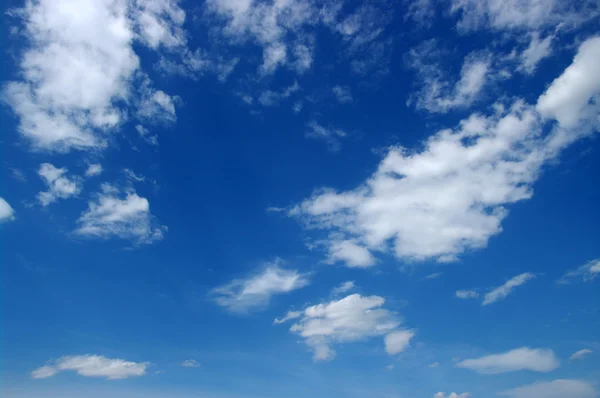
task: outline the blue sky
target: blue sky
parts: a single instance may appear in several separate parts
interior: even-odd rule
[[[591,398],[600,396],[599,222],[600,38],[597,0],[417,0],[413,1],[229,0],[188,1],[166,0],[5,1],[2,19],[2,71],[0,230],[2,252],[1,395],[12,398],[138,397],[201,398],[307,397],[432,398]]]

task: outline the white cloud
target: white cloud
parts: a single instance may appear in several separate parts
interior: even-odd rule
[[[455,294],[457,298],[464,299],[471,299],[479,297],[479,293],[477,291],[471,290],[457,290]]]
[[[437,48],[438,44],[435,40],[428,40],[407,52],[406,59],[408,64],[419,76],[421,88],[410,98],[409,103],[414,103],[419,108],[428,110],[429,112],[444,113],[457,108],[466,108],[473,104],[479,97],[485,85],[494,77],[491,69],[492,59],[490,54],[478,52],[473,52],[465,57],[459,79],[453,84],[442,70],[439,61],[443,55],[442,51]]]
[[[400,353],[404,351],[410,344],[410,340],[414,337],[415,333],[414,331],[406,330],[401,330],[392,332],[386,335],[384,339],[385,347],[386,352],[390,355],[395,355]]]
[[[138,196],[136,192],[132,190],[122,193],[114,186],[104,184],[100,193],[96,194],[94,199],[88,203],[88,209],[84,211],[77,221],[79,227],[74,231],[76,235],[88,237],[107,239],[113,237],[129,240],[136,244],[148,244],[162,239],[167,228],[159,224],[150,211],[149,201],[145,198]]]
[[[148,129],[143,126],[138,124],[135,128],[141,138],[149,144],[154,146],[158,146],[158,138],[156,134],[150,134]]]
[[[600,70],[597,66],[600,61],[600,37],[595,37],[587,40],[581,44],[572,63],[550,86],[547,90],[538,100],[537,109],[543,117],[556,119],[562,128],[575,128],[591,119],[596,129],[600,124],[597,116],[600,111]]]
[[[336,355],[332,345],[362,340],[372,337],[387,335],[393,333],[386,343],[386,348],[391,355],[400,352],[405,346],[409,338],[410,331],[402,331],[397,329],[401,322],[397,313],[383,308],[385,301],[381,296],[370,296],[364,297],[358,294],[353,294],[341,299],[310,306],[303,311],[300,320],[291,326],[290,331],[299,335],[304,338],[305,342],[313,352],[313,359],[318,360],[330,360]]]
[[[142,42],[152,49],[156,49],[161,46],[168,48],[180,47],[186,44],[185,34],[182,28],[186,15],[184,11],[178,6],[178,0],[135,0],[136,7],[133,9],[134,17],[139,32],[139,36]]]
[[[461,31],[465,32],[485,28],[496,30],[534,30],[541,27],[555,25],[562,23],[575,25],[596,16],[598,11],[595,7],[594,0],[588,1],[582,1],[574,3],[557,0],[451,0],[450,12],[461,16],[456,27]]]
[[[571,355],[570,360],[579,360],[583,359],[590,354],[594,352],[593,351],[589,349],[583,349],[576,352]]]
[[[467,392],[463,393],[457,393],[453,392],[446,395],[444,392],[439,392],[433,395],[434,398],[467,398],[471,397],[471,394]]]
[[[598,276],[600,276],[600,259],[594,259],[572,271],[569,271],[558,280],[558,283],[563,284],[567,284],[571,283],[575,279],[580,279],[587,282],[594,280]]]
[[[11,173],[11,177],[20,182],[27,182],[27,178],[23,171],[19,169],[15,168],[12,168],[10,169]]]
[[[443,274],[443,272],[435,272],[437,273],[432,273],[424,277],[424,279],[436,279],[442,276]]]
[[[498,395],[505,396],[512,398],[537,398],[541,397],[546,398],[597,398],[598,392],[593,385],[585,381],[577,380],[558,379],[548,382],[538,382],[499,393]]]
[[[351,240],[335,240],[329,243],[329,256],[327,262],[332,264],[340,261],[350,268],[367,268],[375,265],[377,261],[370,251],[364,247]]]
[[[432,0],[406,0],[405,3],[407,3],[407,9],[405,13],[405,20],[412,19],[416,23],[424,27],[430,27],[435,16],[435,5]]]
[[[294,93],[300,90],[299,85],[296,80],[293,84],[287,87],[280,91],[265,90],[259,97],[258,100],[263,106],[277,106],[281,101],[290,97]]]
[[[300,318],[302,316],[302,312],[300,311],[288,311],[284,317],[282,318],[275,318],[274,320],[274,324],[281,324],[289,321],[292,320]]]
[[[138,75],[140,62],[132,47],[134,40],[149,38],[147,29],[136,34],[136,16],[147,15],[150,9],[175,4],[169,1],[87,0],[64,0],[58,6],[54,0],[26,1],[24,8],[11,12],[24,26],[23,32],[28,43],[20,58],[19,69],[23,80],[10,82],[6,85],[2,95],[19,119],[18,131],[31,143],[33,149],[66,152],[73,149],[85,150],[102,148],[107,145],[107,134],[116,130],[128,117],[127,107],[136,104]]]
[[[308,138],[315,139],[324,141],[328,146],[330,150],[334,152],[339,151],[341,145],[339,139],[346,137],[347,134],[342,130],[337,128],[325,127],[313,120],[307,123],[307,130],[304,137]]]
[[[343,103],[349,103],[353,101],[352,93],[351,92],[349,87],[336,85],[332,89],[332,91],[336,98],[338,102]]]
[[[224,307],[233,312],[246,312],[253,310],[261,309],[267,306],[272,296],[279,294],[288,293],[306,286],[310,283],[307,275],[301,274],[295,270],[287,270],[280,267],[282,261],[278,260],[274,262],[266,264],[265,269],[261,272],[244,279],[236,279],[229,283],[219,287],[212,289],[211,294],[217,304]]]
[[[482,374],[496,374],[516,371],[527,370],[541,372],[548,372],[558,368],[560,363],[552,350],[548,349],[532,349],[527,347],[523,347],[500,354],[494,354],[475,359],[468,359],[460,362],[455,366],[462,368],[469,369]]]
[[[85,175],[89,177],[94,176],[100,175],[103,171],[103,168],[101,164],[90,164],[87,169],[85,173]]]
[[[181,364],[182,367],[189,368],[196,368],[200,367],[200,365],[196,360],[192,359],[187,359],[189,360],[184,360]]]
[[[10,205],[4,198],[0,197],[0,223],[11,221],[15,219],[15,211]]]
[[[111,380],[123,379],[145,375],[149,362],[139,363],[127,361],[120,359],[112,359],[96,355],[82,355],[80,356],[69,356],[63,357],[47,365],[35,370],[31,373],[31,377],[35,379],[41,379],[51,377],[62,371],[72,370],[81,376],[92,377],[102,377]]]
[[[439,362],[433,362],[435,363],[432,363],[427,367],[432,368],[437,368],[439,366]]]
[[[446,262],[454,260],[463,252],[485,247],[491,237],[502,231],[501,223],[508,213],[506,205],[531,198],[533,194],[532,185],[538,178],[544,165],[557,157],[565,147],[588,134],[589,129],[556,127],[548,131],[550,120],[542,119],[534,107],[516,99],[509,108],[501,103],[494,104],[494,113],[488,116],[476,113],[461,121],[456,128],[441,130],[427,139],[421,149],[410,151],[400,146],[390,147],[373,175],[353,190],[338,192],[331,188],[321,189],[289,210],[290,215],[299,219],[306,228],[328,230],[331,234],[330,241],[349,240],[368,250],[387,251],[392,248],[398,258],[411,261],[421,261],[429,259]],[[590,50],[599,39],[590,39],[583,44],[573,63],[562,76],[558,78],[540,98],[556,99],[558,87],[566,81],[563,77],[580,70],[582,59],[588,64]],[[590,102],[594,96],[600,95],[600,88],[597,83],[592,83],[596,90],[565,89],[569,97]],[[569,107],[582,110],[577,118],[588,124],[597,123],[597,114],[590,113],[586,107]]]
[[[542,39],[540,39],[539,33],[535,31],[531,36],[530,42],[527,48],[521,54],[521,63],[519,69],[530,75],[534,73],[540,61],[551,55],[551,50],[553,35],[549,35]]]
[[[68,177],[66,168],[57,168],[53,165],[48,163],[42,163],[38,171],[39,176],[42,178],[48,187],[48,190],[43,192],[39,192],[37,196],[38,200],[42,206],[46,206],[54,202],[59,199],[66,199],[78,195],[81,191],[81,180],[78,176]]]
[[[354,281],[346,281],[332,289],[332,295],[337,295],[342,294],[354,289],[355,285]]]
[[[514,288],[522,285],[531,279],[535,278],[535,275],[531,273],[523,273],[512,278],[502,285],[485,294],[484,299],[482,305],[488,305],[496,302],[501,300],[505,298],[512,292]]]

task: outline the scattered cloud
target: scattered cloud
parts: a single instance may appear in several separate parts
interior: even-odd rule
[[[333,289],[332,290],[332,295],[336,296],[347,292],[354,289],[355,285],[354,281],[345,281],[338,286]]]
[[[265,91],[259,96],[258,101],[262,105],[267,107],[278,106],[282,100],[289,98],[292,94],[300,90],[299,85],[296,80],[293,84],[285,88],[281,91],[275,91],[269,90]]]
[[[19,169],[15,168],[11,168],[10,170],[11,174],[11,177],[17,181],[22,182],[27,182],[27,178],[23,171]]]
[[[196,368],[200,367],[200,365],[196,360],[192,359],[187,359],[189,360],[184,360],[181,364],[182,367],[189,368]]]
[[[407,345],[414,332],[398,329],[401,322],[398,314],[383,307],[385,300],[378,296],[362,296],[358,294],[352,294],[341,299],[310,306],[303,311],[299,321],[291,326],[290,331],[301,336],[313,352],[313,357],[316,361],[333,359],[335,352],[332,345],[362,340],[372,337],[391,335],[385,339],[386,351],[391,355],[401,352]]]
[[[159,224],[150,211],[149,201],[145,198],[141,197],[132,189],[122,192],[117,188],[108,184],[104,184],[101,191],[88,204],[88,209],[84,211],[77,221],[78,226],[74,233],[80,236],[85,237],[106,239],[114,237],[130,241],[136,244],[149,244],[162,239],[167,227]]]
[[[90,164],[87,169],[85,173],[85,175],[89,177],[94,176],[100,175],[103,171],[103,168],[101,164]]]
[[[575,280],[582,280],[588,282],[593,280],[600,275],[600,259],[594,259],[583,265],[574,270],[569,271],[558,280],[558,283],[563,284],[568,284]]]
[[[367,268],[375,265],[377,261],[368,249],[352,240],[336,240],[329,243],[329,256],[326,262],[333,264],[337,262],[343,262],[348,268]]]
[[[439,392],[435,394],[434,394],[433,398],[467,398],[471,397],[471,394],[467,392],[463,393],[457,393],[453,392],[446,395],[444,392]]]
[[[149,144],[154,146],[158,146],[158,138],[156,134],[150,134],[149,130],[143,126],[139,124],[138,123],[135,128],[139,135],[143,140]]]
[[[90,377],[100,377],[112,380],[123,379],[145,375],[149,362],[140,363],[132,362],[119,359],[112,359],[96,355],[82,355],[80,356],[69,356],[63,357],[55,361],[51,361],[48,365],[38,368],[31,373],[31,377],[35,379],[42,379],[54,376],[60,372],[69,370],[74,371],[81,376]]]
[[[435,272],[437,273],[432,273],[424,277],[424,279],[436,279],[442,276],[443,274],[443,272]]]
[[[541,40],[538,32],[531,33],[531,39],[529,45],[521,54],[520,59],[521,63],[519,69],[525,73],[530,75],[534,73],[539,63],[545,58],[549,57],[552,52],[552,48],[551,48],[554,37],[553,35],[549,35],[542,39]]]
[[[262,271],[245,279],[236,279],[227,284],[212,289],[211,295],[217,304],[233,312],[238,312],[242,313],[265,308],[273,295],[288,293],[306,286],[310,283],[308,276],[295,270],[288,270],[281,268],[282,260],[277,260],[266,264]]]
[[[22,32],[28,44],[20,58],[19,69],[22,80],[9,82],[4,88],[3,97],[19,119],[18,130],[34,149],[61,152],[73,150],[101,149],[107,146],[107,134],[116,130],[127,120],[127,108],[138,103],[140,83],[148,80],[141,78],[140,61],[133,49],[134,40],[151,47],[171,45],[174,40],[181,40],[181,35],[174,33],[185,15],[172,1],[147,1],[107,0],[65,1],[58,8],[53,0],[27,1],[23,7],[10,13],[23,27]],[[142,86],[145,96],[164,106],[167,94],[152,89],[145,82]]]
[[[540,372],[549,372],[559,367],[560,363],[552,350],[548,349],[532,349],[527,347],[523,347],[500,354],[494,354],[475,359],[470,359],[464,360],[456,364],[457,367],[472,370],[481,374],[497,374],[525,370]]]
[[[313,120],[307,123],[307,130],[305,134],[306,139],[307,138],[325,141],[331,151],[336,152],[340,150],[341,146],[340,142],[340,138],[344,138],[348,135],[342,130],[337,128],[325,127]]]
[[[593,352],[592,350],[588,349],[583,349],[576,352],[571,355],[570,360],[579,360],[583,359]]]
[[[536,398],[540,397],[549,398],[597,398],[598,392],[593,385],[587,382],[578,380],[559,379],[547,382],[539,382],[498,393],[498,395],[514,398]]]
[[[478,298],[480,294],[476,291],[472,290],[457,290],[455,294],[456,297],[462,299],[471,299]]]
[[[439,366],[439,362],[433,362],[435,363],[432,363],[427,367],[432,368],[437,368]]]
[[[349,103],[353,101],[353,97],[351,93],[350,88],[346,86],[341,86],[337,85],[332,88],[332,91],[336,98],[339,103]]]
[[[15,211],[10,205],[4,198],[0,197],[0,223],[8,222],[9,221],[13,221],[15,218]]]
[[[39,192],[37,196],[39,202],[44,207],[60,199],[66,199],[79,194],[82,189],[82,183],[80,178],[76,176],[70,177],[67,174],[68,172],[66,168],[57,168],[53,165],[48,163],[42,163],[38,171],[39,176],[42,178],[48,187],[48,190],[43,192]]]
[[[281,324],[289,321],[292,320],[300,318],[302,315],[302,311],[288,311],[284,317],[282,318],[275,318],[274,320],[274,324]]]
[[[411,339],[415,336],[415,332],[410,330],[401,330],[392,332],[386,335],[384,339],[385,347],[386,352],[390,355],[395,355],[400,353],[404,351],[409,345]]]
[[[512,278],[502,285],[485,294],[484,299],[482,305],[488,305],[504,299],[512,292],[514,288],[522,285],[531,279],[535,278],[535,275],[531,273],[523,273]]]

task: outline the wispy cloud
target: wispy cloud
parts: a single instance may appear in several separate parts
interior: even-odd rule
[[[74,371],[81,376],[92,377],[102,377],[111,380],[123,379],[145,375],[147,369],[150,364],[147,362],[139,363],[118,359],[112,359],[96,355],[81,355],[79,356],[67,356],[61,358],[35,370],[31,373],[31,377],[35,379],[49,378],[63,371]]]
[[[470,359],[464,360],[456,364],[456,367],[469,369],[482,374],[496,374],[524,370],[528,370],[540,372],[549,372],[559,367],[560,363],[553,351],[548,349],[532,349],[527,347],[523,347],[500,354],[494,354],[475,359]]]
[[[502,300],[508,296],[515,288],[524,284],[528,281],[535,278],[535,275],[532,273],[523,273],[512,278],[502,285],[485,294],[484,299],[482,305],[488,305],[496,302]]]
[[[562,276],[557,282],[561,284],[568,284],[574,281],[584,281],[588,282],[593,280],[600,275],[600,259],[594,259],[583,265],[574,270],[569,271]]]

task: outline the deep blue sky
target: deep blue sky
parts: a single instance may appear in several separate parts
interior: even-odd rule
[[[592,398],[600,392],[600,315],[598,285],[600,269],[600,145],[598,141],[600,92],[598,2],[513,0],[508,2],[464,0],[398,2],[240,1],[93,0],[56,2],[45,0],[5,4],[2,20],[2,77],[0,223],[2,270],[0,394],[12,398],[130,397],[219,398],[387,397],[422,398],[511,397]]]

